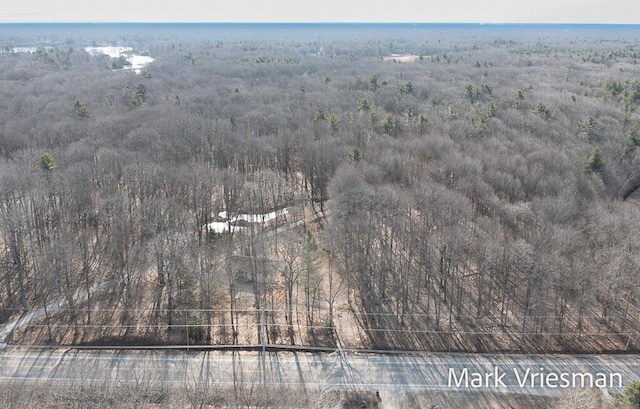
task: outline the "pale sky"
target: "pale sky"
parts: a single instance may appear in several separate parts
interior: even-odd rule
[[[640,24],[640,1],[636,0],[407,0],[323,0],[317,1],[269,0],[175,0],[170,3],[165,0],[112,0],[96,2],[80,0],[6,0],[0,8],[0,22],[426,22],[523,23],[613,23]]]

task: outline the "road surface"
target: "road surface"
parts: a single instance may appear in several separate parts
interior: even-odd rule
[[[620,391],[627,383],[640,379],[640,359],[635,355],[500,355],[474,354],[386,355],[342,353],[323,354],[301,353],[268,353],[264,355],[251,352],[142,351],[117,351],[37,350],[7,348],[0,352],[0,384],[9,380],[71,382],[125,382],[180,385],[201,382],[218,386],[248,385],[273,387],[298,386],[307,388],[375,391],[379,391],[384,402],[399,402],[425,391],[491,391],[546,396],[558,396],[571,387],[603,386],[607,391]]]

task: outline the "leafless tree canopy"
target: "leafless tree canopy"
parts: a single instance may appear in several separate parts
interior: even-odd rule
[[[640,36],[632,28],[451,26],[329,28],[275,27],[252,31],[237,27],[207,26],[172,31],[150,26],[142,33],[128,27],[117,33],[104,28],[81,33],[71,28],[46,36],[48,43],[31,53],[11,53],[11,47],[40,41],[45,34],[1,30],[0,68],[0,324],[35,311],[30,322],[15,329],[12,342],[73,344],[110,343],[283,344],[464,351],[587,351],[636,350],[639,345],[640,212],[635,191],[640,184],[640,154]],[[84,47],[93,44],[123,44],[156,59],[138,74],[119,68],[123,61],[89,54]]]

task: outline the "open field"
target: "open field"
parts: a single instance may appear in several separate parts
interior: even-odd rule
[[[415,62],[419,61],[421,56],[414,55],[408,54],[391,54],[393,55],[384,56],[381,58],[385,61],[400,62],[400,63],[407,62]]]

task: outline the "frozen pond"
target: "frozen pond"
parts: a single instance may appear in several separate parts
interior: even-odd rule
[[[132,70],[136,73],[139,74],[144,67],[154,62],[154,58],[146,55],[135,54],[132,47],[122,46],[91,46],[89,47],[84,47],[84,50],[93,56],[106,55],[113,58],[120,58],[122,57],[130,64],[122,68],[126,70]],[[22,47],[4,46],[0,46],[0,54],[30,53],[31,54],[38,52],[39,49],[49,50],[53,50],[53,47],[48,47],[28,46]]]
[[[221,218],[228,219],[228,221],[220,222],[212,222],[207,225],[207,230],[211,232],[222,233],[229,231],[234,232],[244,230],[246,227],[234,225],[236,222],[241,221],[249,223],[264,223],[286,215],[289,213],[289,209],[285,208],[284,209],[262,214],[239,214],[230,217],[227,211],[223,211],[217,214]]]
[[[118,58],[122,56],[127,56],[133,52],[133,47],[109,46],[100,46],[98,47],[84,47],[85,51],[87,51],[90,55],[94,56],[101,55],[107,55],[113,58]]]
[[[98,47],[87,47],[83,48],[92,56],[103,55],[107,55],[113,58],[118,58],[123,57],[132,65],[126,66],[122,69],[132,70],[137,73],[140,73],[142,69],[154,61],[154,58],[149,56],[134,54],[132,47],[120,46],[100,46]]]

